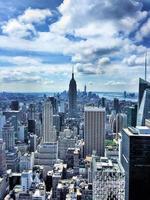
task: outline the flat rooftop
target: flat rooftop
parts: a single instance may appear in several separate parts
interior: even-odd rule
[[[130,127],[123,129],[128,136],[134,136],[136,137],[139,136],[137,137],[142,136],[150,137],[150,128],[146,126],[136,126],[136,128],[132,127]]]
[[[97,161],[96,159],[96,167],[97,171],[110,172],[116,172],[120,173],[122,172],[123,174],[123,171],[121,167],[117,161],[115,162],[114,162],[110,159],[109,159],[106,157],[100,157],[100,159],[99,157]]]
[[[84,111],[88,111],[97,112],[105,112],[105,108],[92,106],[85,106],[84,109]]]

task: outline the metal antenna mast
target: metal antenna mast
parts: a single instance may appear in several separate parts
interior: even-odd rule
[[[145,57],[145,81],[147,81],[147,52],[146,50]]]

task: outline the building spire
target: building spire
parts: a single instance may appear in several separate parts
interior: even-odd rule
[[[146,50],[145,57],[145,81],[147,81],[147,52]]]
[[[72,79],[74,79],[74,66],[72,66]]]

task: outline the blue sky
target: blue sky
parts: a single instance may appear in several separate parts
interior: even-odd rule
[[[149,66],[150,30],[150,0],[89,0],[10,0],[1,1],[0,2],[0,91],[27,92],[63,91],[68,89],[72,66],[74,66],[78,89],[82,90],[86,83],[87,89],[93,91],[137,91],[138,87],[138,77],[144,77],[144,57],[146,50],[148,53],[148,64]],[[148,78],[150,81],[150,71],[148,66]]]

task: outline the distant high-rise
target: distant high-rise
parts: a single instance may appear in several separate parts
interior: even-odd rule
[[[35,104],[31,103],[29,106],[28,113],[28,119],[31,120],[35,120],[36,107]]]
[[[35,134],[36,122],[35,120],[28,120],[28,132],[33,133]]]
[[[128,126],[132,126],[135,127],[137,122],[137,105],[132,106],[128,107],[127,112],[127,124]]]
[[[43,143],[57,142],[56,141],[56,132],[54,127],[53,126],[53,108],[50,100],[49,99],[44,103],[43,110]]]
[[[143,96],[138,112],[137,119],[137,125],[142,126],[140,125],[145,125],[145,119],[149,119],[150,117],[150,89],[146,89]]]
[[[13,100],[12,102],[11,100],[11,106],[10,104],[11,110],[13,110],[18,111],[19,109],[19,102],[17,100]]]
[[[105,108],[89,107],[85,107],[84,112],[84,130],[85,148],[85,156],[88,155],[92,155],[93,151],[96,151],[96,154],[99,156],[104,156],[104,152],[105,146],[104,148],[105,134]]]
[[[116,112],[117,114],[120,110],[120,108],[119,99],[115,98],[114,99],[113,105],[114,103],[113,107],[114,105],[114,109]]]
[[[150,129],[147,127],[141,126],[136,128],[133,128],[123,129],[122,133],[121,148],[121,162],[123,167],[125,171],[125,200],[149,200],[149,195],[150,175],[150,145]]]
[[[69,115],[72,119],[73,118],[77,116],[77,86],[76,82],[74,78],[74,71],[72,71],[72,79],[70,80],[69,89],[69,95],[68,93],[69,97]]]
[[[5,148],[5,144],[1,138],[0,141],[0,177],[4,175],[5,173],[6,175],[7,166],[6,165],[6,161]]]
[[[54,97],[49,97],[49,99],[51,102],[53,110],[53,114],[57,114],[58,112],[58,103],[56,98]]]
[[[6,121],[6,118],[4,114],[3,116],[3,112],[0,111],[0,138],[2,138],[2,129]]]
[[[86,95],[87,91],[87,86],[85,84],[84,88],[84,92]]]
[[[30,171],[23,171],[21,175],[21,183],[22,191],[26,192],[29,191],[32,183],[32,170],[28,170]]]
[[[123,113],[118,113],[116,116],[116,136],[118,139],[118,135],[122,130],[122,129],[127,127],[127,115]]]
[[[102,107],[106,107],[106,99],[107,98],[103,97],[101,99],[101,105]]]
[[[150,89],[150,82],[147,81],[142,79],[141,77],[139,80],[139,94],[138,103],[139,103],[138,107],[140,108],[141,103],[143,96],[144,92],[146,89]]]
[[[37,165],[42,165],[44,168],[44,175],[45,177],[47,173],[50,169],[51,171],[55,162],[56,164],[56,162],[58,155],[58,144],[56,138],[56,130],[54,126],[53,125],[53,108],[50,99],[46,99],[43,106],[43,123],[42,121],[43,129],[43,138],[42,142],[38,145],[37,150],[34,155],[35,155],[35,160],[34,164]]]
[[[4,141],[6,146],[6,150],[11,151],[14,149],[15,143],[15,133],[14,128],[8,120],[2,129],[2,135],[3,141]]]

